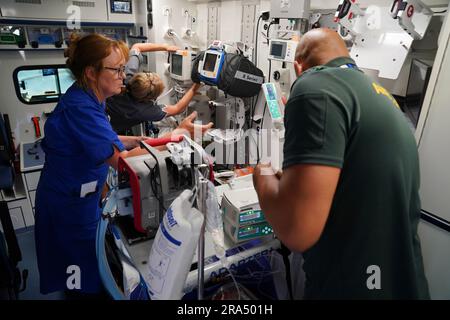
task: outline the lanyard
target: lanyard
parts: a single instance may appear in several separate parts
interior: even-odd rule
[[[340,68],[347,68],[358,69],[358,68],[355,64],[349,63],[347,64],[341,65]]]

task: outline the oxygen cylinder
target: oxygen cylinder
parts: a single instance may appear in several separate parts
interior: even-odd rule
[[[182,298],[185,282],[192,263],[204,219],[203,214],[195,208],[193,208],[190,199],[192,196],[192,191],[188,190],[184,190],[173,202],[167,211],[162,220],[153,243],[149,257],[148,274],[149,293],[152,300],[178,300]]]

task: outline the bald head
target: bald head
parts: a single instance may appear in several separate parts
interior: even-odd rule
[[[296,61],[302,65],[303,71],[312,67],[325,64],[334,59],[343,56],[348,57],[349,53],[345,44],[345,43],[338,33],[330,29],[324,28],[319,28],[317,29],[313,29],[304,34],[300,39],[296,52]]]

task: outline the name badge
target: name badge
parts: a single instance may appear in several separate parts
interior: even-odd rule
[[[95,192],[96,190],[98,181],[97,180],[95,181],[89,182],[81,185],[80,196],[80,198],[84,198],[88,195]]]

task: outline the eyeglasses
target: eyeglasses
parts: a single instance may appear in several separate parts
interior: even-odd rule
[[[102,67],[105,69],[111,70],[116,72],[118,77],[120,77],[125,71],[125,66],[122,66],[117,68],[107,67]]]

